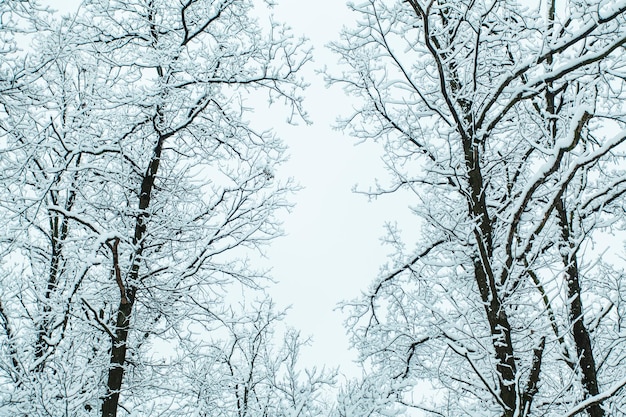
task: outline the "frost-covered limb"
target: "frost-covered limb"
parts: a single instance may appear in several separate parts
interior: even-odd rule
[[[376,315],[375,301],[379,294],[379,293],[386,283],[392,281],[397,276],[409,270],[412,270],[418,262],[423,260],[429,253],[445,242],[445,240],[440,240],[433,243],[420,253],[416,255],[404,265],[385,275],[385,277],[379,281],[369,296],[370,302],[370,309],[374,323],[378,324],[379,321]]]
[[[586,399],[567,412],[563,417],[572,417],[579,414],[583,412],[589,408],[594,406],[600,404],[613,396],[619,393],[626,385],[626,378],[625,378],[616,382],[608,388],[604,390],[601,394]]]
[[[587,121],[592,117],[588,112],[581,112],[578,118],[576,118],[571,130],[570,139],[565,142],[563,146],[558,146],[552,159],[537,170],[536,177],[529,181],[525,189],[517,200],[518,202],[512,211],[513,215],[509,222],[511,225],[508,234],[506,247],[508,254],[507,265],[511,265],[516,255],[513,251],[513,242],[520,225],[520,219],[538,188],[545,183],[547,179],[559,169],[564,156],[569,149],[573,145],[579,142],[583,127]],[[532,234],[528,243],[520,253],[528,253],[533,240],[534,236],[538,236],[550,217],[554,206],[551,205],[544,213],[542,220]],[[564,190],[568,183],[566,182],[560,190]],[[568,176],[570,180],[575,176],[573,175]],[[558,198],[559,192],[557,192],[555,200]],[[598,154],[598,159],[603,154]],[[504,277],[500,280],[504,281]]]
[[[617,302],[617,296],[599,286],[598,254],[589,247],[597,235],[605,230],[615,234],[622,215],[623,191],[623,79],[610,70],[625,65],[619,51],[624,45],[625,3],[605,3],[547,2],[534,11],[509,2],[465,1],[458,2],[403,1],[384,3],[373,0],[352,7],[361,17],[355,28],[343,31],[343,40],[332,45],[347,67],[342,74],[329,76],[329,83],[342,83],[362,104],[342,125],[360,140],[382,140],[390,184],[372,191],[381,196],[395,190],[410,189],[416,198],[410,211],[420,217],[420,227],[407,234],[419,249],[444,236],[446,243],[434,248],[417,268],[387,269],[372,287],[377,289],[375,317],[371,311],[370,293],[349,304],[352,341],[359,349],[367,372],[363,379],[378,382],[389,406],[412,403],[402,397],[426,383],[433,386],[433,409],[446,411],[441,414],[477,416],[561,415],[583,398],[599,394],[616,373],[607,366],[598,367],[593,358],[624,360],[624,354],[616,352],[618,315],[597,311],[599,306]],[[463,346],[473,346],[472,357],[479,376],[461,355],[448,355],[436,336],[442,332]],[[607,415],[604,410],[619,407],[620,399],[614,396],[587,409],[589,416]],[[394,238],[389,240],[398,250],[391,265],[404,266],[406,243]],[[395,375],[408,375],[402,386],[389,390],[380,382]],[[590,321],[601,314],[603,318],[593,332],[588,329]],[[410,350],[411,341],[432,338]],[[490,383],[495,398],[480,378]],[[369,410],[380,410],[371,399]],[[470,389],[472,400],[462,394]]]
[[[537,274],[533,271],[529,269],[528,273],[540,294],[549,319],[552,330],[559,343],[563,353],[563,357],[572,370],[574,369],[575,363],[570,355],[568,348],[563,335],[562,335],[557,322],[555,313],[548,295]],[[528,266],[527,260],[525,265]]]
[[[102,331],[103,329],[107,335],[114,341],[116,340],[116,336],[106,323],[104,323],[100,317],[98,312],[84,299],[81,299],[81,301],[88,309],[93,314],[93,318],[100,327]]]
[[[506,409],[508,406],[503,400],[500,396],[499,390],[491,384],[485,376],[484,376],[479,368],[469,355],[468,351],[464,347],[460,346],[453,342],[452,341],[449,345],[454,352],[464,358],[468,363],[473,371],[479,379],[482,384],[484,388],[486,388],[493,398],[502,408]]]
[[[530,372],[521,398],[520,407],[521,412],[519,415],[523,417],[529,415],[533,399],[539,390],[538,386],[540,378],[543,355],[545,347],[545,337],[542,337],[533,351],[533,355]]]
[[[489,100],[482,110],[480,115],[477,119],[477,125],[480,129],[484,125],[487,118],[493,118],[486,131],[490,131],[506,113],[498,112],[492,112],[493,108],[500,99],[506,88],[518,78],[527,78],[527,74],[530,70],[560,54],[568,52],[571,48],[575,48],[577,44],[594,34],[595,30],[599,32],[598,37],[602,35],[600,28],[610,23],[620,19],[626,11],[626,5],[621,4],[605,16],[599,16],[595,19],[591,19],[582,26],[570,37],[564,37],[555,44],[541,51],[542,53],[537,57],[527,58],[518,69],[502,81],[499,86],[493,89]],[[559,77],[554,77],[550,80],[545,80],[546,82],[559,80]],[[597,60],[604,58],[601,53]],[[616,43],[622,45],[623,39]],[[504,109],[509,109],[513,107],[508,105]],[[584,59],[579,59],[579,63],[584,61]]]
[[[145,400],[147,413],[181,415],[175,404],[195,381],[162,377],[163,385],[152,382],[161,369],[212,361],[214,345],[192,350],[186,330],[200,328],[226,343],[244,340],[243,334],[223,334],[222,320],[233,301],[224,294],[258,291],[269,281],[266,272],[253,269],[247,259],[247,251],[259,251],[282,231],[275,213],[290,206],[286,198],[295,188],[291,181],[273,180],[277,166],[284,160],[284,145],[270,133],[257,133],[246,121],[245,95],[252,91],[267,93],[272,100],[283,99],[293,115],[303,116],[299,70],[312,58],[304,40],[296,40],[284,26],[270,22],[267,29],[249,14],[253,4],[247,0],[164,2],[84,2],[70,19],[50,20],[44,31],[34,33],[30,82],[2,97],[7,103],[0,114],[0,128],[3,132],[2,179],[7,186],[0,199],[4,225],[11,237],[1,249],[23,274],[12,273],[2,297],[11,308],[6,318],[21,330],[20,337],[14,337],[20,363],[34,371],[32,378],[1,392],[0,409],[12,415],[41,416],[55,407],[73,414],[115,415]],[[165,367],[151,358],[160,356],[152,342],[159,339],[175,352],[187,354]],[[257,390],[257,401],[275,401],[281,390]],[[13,405],[2,402],[12,389],[17,395]],[[218,392],[228,389],[215,380],[207,384]],[[259,353],[272,341],[257,337]],[[259,367],[257,373],[267,380],[268,367]],[[38,341],[33,349],[24,342],[28,337]],[[213,314],[199,307],[210,304]]]
[[[191,335],[182,340],[179,359],[184,366],[173,369],[178,379],[185,382],[175,394],[179,401],[172,407],[171,413],[192,414],[217,414],[229,416],[249,415],[253,416],[276,415],[312,417],[322,414],[324,389],[335,379],[331,372],[300,369],[297,364],[300,350],[306,344],[295,331],[279,325],[283,314],[275,311],[271,302],[264,300],[255,304],[256,313],[242,311],[242,306],[223,312],[212,311],[221,324],[213,330],[214,335],[209,339]],[[201,352],[214,360],[197,362],[196,355]]]

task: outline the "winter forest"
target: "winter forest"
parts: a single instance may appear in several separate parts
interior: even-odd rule
[[[358,0],[352,3],[333,2],[343,26],[321,46],[298,24],[275,15],[281,0],[108,0],[56,1],[0,0],[0,417],[389,417],[575,417],[626,416],[626,0]],[[290,324],[290,310],[271,295],[279,260],[270,249],[289,234],[289,218],[299,216],[293,202],[308,184],[287,168],[291,149],[316,119],[308,113],[309,99],[333,92],[349,99],[347,106],[324,103],[335,121],[321,129],[339,129],[350,144],[337,177],[356,169],[349,154],[365,146],[384,169],[355,188],[364,213],[369,202],[391,200],[379,225],[363,219],[358,227],[373,231],[383,261],[367,272],[331,278],[350,287],[350,297],[341,299],[330,284],[321,291],[338,309],[356,372],[301,358],[316,340]],[[337,241],[346,230],[334,228],[321,246]],[[342,201],[328,195],[319,206],[340,206]],[[299,241],[293,252],[317,250]],[[309,321],[321,320],[321,312],[311,311]],[[299,272],[288,278],[298,287]],[[322,20],[317,31],[329,31]]]

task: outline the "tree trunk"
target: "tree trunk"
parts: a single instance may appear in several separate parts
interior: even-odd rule
[[[569,310],[569,318],[582,376],[582,385],[588,396],[594,396],[599,394],[597,378],[597,370],[593,354],[591,339],[588,330],[584,324],[583,315],[584,310],[580,285],[576,251],[570,243],[570,227],[567,213],[562,197],[557,202],[556,208],[561,232],[562,244],[565,250],[562,255],[565,268],[565,276],[568,294]],[[587,409],[589,417],[602,417],[606,414],[600,404],[594,404]]]
[[[140,262],[143,254],[145,231],[146,233],[147,210],[150,205],[155,180],[158,170],[165,136],[160,134],[152,158],[142,181],[139,199],[139,213],[136,220],[133,241],[135,251],[127,282],[131,283],[128,289],[120,285],[120,301],[117,313],[115,337],[112,343],[107,384],[107,392],[102,405],[102,417],[115,417],[119,406],[119,397],[124,375],[124,368],[127,351],[127,344],[131,318],[137,290],[136,284],[139,278]],[[161,112],[157,108],[157,119]],[[118,264],[113,267],[119,268]]]
[[[124,367],[127,350],[127,342],[131,316],[134,303],[134,294],[128,294],[126,303],[123,298],[120,302],[118,309],[116,323],[116,330],[115,332],[116,340],[112,341],[109,370],[107,384],[107,394],[104,399],[102,406],[102,417],[116,417],[119,402],[119,398],[124,372]]]
[[[468,201],[469,211],[477,223],[474,233],[478,250],[478,257],[474,262],[474,273],[488,321],[497,363],[496,368],[498,374],[500,399],[504,409],[503,417],[512,417],[516,407],[517,399],[515,379],[516,368],[511,337],[511,327],[505,310],[500,300],[495,279],[491,265],[491,261],[493,254],[491,222],[485,201],[484,182],[480,168],[477,145],[470,143],[470,139],[466,139],[464,144],[465,158],[471,195]]]

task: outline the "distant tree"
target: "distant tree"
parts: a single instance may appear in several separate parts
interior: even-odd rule
[[[603,252],[607,236],[623,246],[626,138],[625,85],[626,3],[619,1],[553,1],[549,2],[410,0],[388,2],[369,0],[350,7],[358,17],[357,28],[344,30],[341,41],[331,45],[349,70],[328,78],[361,100],[362,105],[342,123],[358,138],[383,141],[392,184],[370,191],[376,196],[404,189],[416,196],[410,209],[420,218],[415,229],[404,233],[416,239],[416,246],[405,245],[398,230],[390,227],[388,239],[396,248],[396,256],[363,297],[349,303],[351,335],[368,375],[345,388],[337,413],[344,416],[407,414],[450,416],[573,416],[584,412],[590,417],[626,415],[626,359],[623,320],[626,283],[623,269]]]
[[[83,1],[77,12],[55,21],[49,17],[35,25],[34,43],[19,62],[11,56],[3,69],[3,88],[18,78],[6,75],[21,68],[25,75],[13,97],[2,96],[0,167],[1,176],[2,272],[0,287],[1,350],[0,365],[0,414],[17,416],[216,415],[256,416],[271,408],[273,415],[309,415],[318,404],[319,387],[330,380],[328,373],[297,374],[295,359],[302,343],[291,332],[283,344],[273,345],[271,337],[281,316],[265,303],[234,309],[231,305],[258,298],[266,281],[266,272],[253,269],[246,258],[281,233],[276,213],[287,208],[293,183],[276,179],[273,172],[283,159],[284,145],[269,132],[256,132],[246,121],[248,94],[267,94],[270,100],[283,100],[295,118],[302,118],[300,69],[310,58],[310,52],[283,26],[273,23],[266,29],[252,17],[252,0],[126,1]],[[4,16],[18,11],[33,12],[34,4],[23,2],[2,3]],[[193,368],[223,371],[200,375]],[[220,401],[224,407],[213,408],[210,398]]]
[[[183,371],[175,380],[182,381],[180,395],[186,401],[180,401],[191,415],[210,416],[256,417],[266,416],[289,417],[315,417],[326,415],[329,408],[325,400],[326,388],[333,384],[332,375],[324,370],[299,370],[297,364],[301,348],[304,344],[298,333],[291,329],[282,328],[280,335],[274,332],[279,329],[278,322],[282,317],[273,311],[271,303],[267,302],[260,303],[254,311],[238,315],[231,311],[231,317],[222,323],[230,337],[211,343],[211,359],[198,362],[187,361],[184,367],[173,366],[173,370]],[[281,338],[284,342],[276,346],[274,338]],[[194,346],[187,354],[193,357]]]

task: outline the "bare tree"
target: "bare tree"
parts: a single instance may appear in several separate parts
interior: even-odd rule
[[[406,250],[397,230],[390,228],[388,240],[397,247],[397,255],[364,297],[349,304],[353,339],[374,382],[360,385],[379,388],[375,396],[354,388],[345,395],[340,415],[364,415],[348,411],[367,408],[369,415],[383,414],[391,407],[422,410],[423,414],[485,416],[575,415],[584,411],[591,417],[626,414],[623,394],[624,353],[615,347],[624,341],[618,306],[623,297],[622,275],[593,245],[601,235],[623,231],[624,161],[624,58],[626,4],[618,1],[553,1],[528,4],[515,1],[406,1],[386,2],[370,0],[352,8],[360,20],[356,28],[343,32],[342,41],[331,45],[349,69],[341,75],[329,75],[330,83],[341,83],[364,104],[342,124],[361,139],[385,140],[385,158],[393,183],[371,191],[374,196],[405,189],[415,193],[414,213],[420,218],[416,249]],[[419,391],[426,388],[431,398],[419,400]]]
[[[25,62],[30,77],[13,104],[2,109],[2,222],[7,234],[2,247],[4,263],[0,296],[3,350],[0,365],[0,410],[13,415],[44,416],[115,415],[197,415],[188,404],[172,406],[177,400],[188,399],[195,380],[168,380],[172,368],[216,360],[215,351],[231,343],[234,352],[248,342],[263,341],[253,349],[270,349],[269,333],[278,316],[259,306],[266,325],[255,333],[245,330],[250,311],[233,316],[229,294],[262,291],[267,273],[252,269],[246,257],[280,234],[276,213],[288,207],[287,195],[295,189],[291,181],[276,180],[273,172],[283,159],[284,145],[269,132],[257,132],[245,120],[247,95],[265,93],[271,101],[283,100],[294,118],[306,118],[301,106],[299,70],[311,57],[302,40],[295,40],[286,28],[273,22],[265,28],[252,17],[253,2],[246,0],[132,1],[85,1],[75,14],[50,23],[38,34]],[[276,362],[276,378],[294,370],[299,341],[285,345],[286,357]],[[286,395],[278,382],[262,392],[261,402]],[[312,398],[329,374],[323,373],[308,380]],[[232,363],[237,366],[257,366],[245,355]],[[217,415],[214,410],[204,410],[205,415]],[[203,336],[215,342],[201,342]]]
[[[253,312],[242,313],[232,309],[222,322],[223,329],[229,336],[210,343],[212,359],[194,363],[187,360],[181,361],[186,365],[173,367],[182,371],[177,380],[188,382],[181,385],[180,397],[187,399],[178,403],[193,411],[192,415],[245,417],[266,416],[293,416],[310,417],[323,415],[327,410],[324,395],[327,387],[334,383],[332,374],[324,370],[304,370],[299,368],[297,363],[301,347],[306,344],[295,330],[279,326],[282,315],[275,312],[271,303],[266,300],[260,303]],[[200,344],[206,344],[206,340],[188,341],[185,345],[191,353]],[[249,306],[242,306],[241,310],[250,310]],[[183,354],[182,358],[189,357],[188,352]]]

